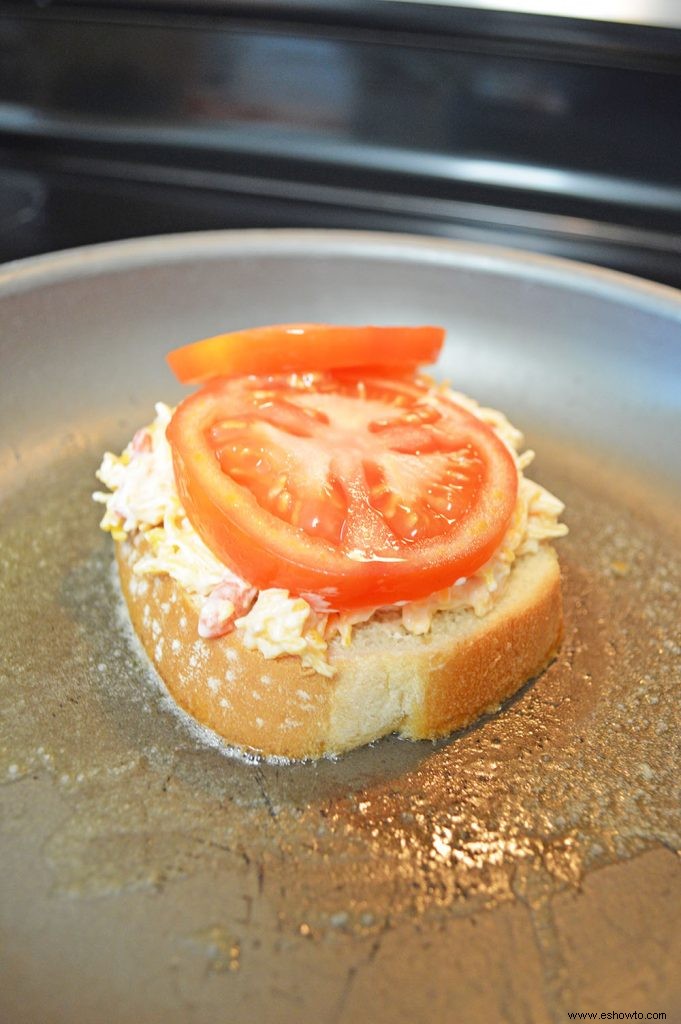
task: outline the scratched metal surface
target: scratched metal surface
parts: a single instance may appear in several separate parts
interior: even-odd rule
[[[16,265],[0,276],[1,356],[0,668],[0,961],[0,1018],[8,1022],[292,1022],[307,1017],[328,1021],[563,1022],[569,1010],[666,1011],[668,1020],[681,1020],[679,732],[681,534],[680,507],[681,300],[663,289],[567,264],[450,243],[371,235],[260,232],[171,238],[98,248]],[[172,401],[179,393],[162,364],[162,353],[177,343],[233,325],[299,319],[443,322],[451,330],[444,371],[456,384],[510,411],[538,453],[535,475],[567,501],[570,536],[559,544],[565,579],[566,638],[558,660],[500,713],[446,742],[416,744],[387,740],[334,762],[279,767],[236,760],[173,712],[126,628],[111,570],[112,554],[89,497],[100,452],[123,444],[159,398]]]

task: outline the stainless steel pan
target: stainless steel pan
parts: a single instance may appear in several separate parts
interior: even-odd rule
[[[82,249],[7,266],[0,276],[0,524],[2,664],[0,686],[0,958],[0,1017],[10,1023],[370,1021],[563,1022],[569,1011],[661,1011],[681,1020],[678,695],[681,659],[678,600],[681,577],[681,298],[670,290],[588,267],[469,245],[372,234],[275,231],[176,236]],[[292,320],[443,323],[450,334],[442,372],[457,386],[509,412],[537,453],[535,476],[566,500],[570,535],[561,545],[568,633],[558,661],[499,714],[441,744],[384,741],[335,762],[281,767],[235,760],[173,712],[127,632],[111,570],[112,553],[89,498],[100,453],[123,445],[136,426],[150,419],[154,401],[180,396],[162,358],[170,347],[231,327]]]

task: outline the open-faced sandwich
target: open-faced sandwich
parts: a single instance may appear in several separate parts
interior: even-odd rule
[[[138,431],[120,457],[107,452],[97,475],[110,491],[94,495],[107,507],[101,525],[115,538],[121,584],[134,628],[176,702],[233,745],[268,756],[312,758],[339,753],[393,732],[412,739],[442,737],[494,708],[545,667],[558,650],[562,629],[560,571],[551,540],[564,534],[561,502],[524,475],[533,453],[520,451],[522,436],[504,417],[418,372],[417,366],[435,362],[445,334],[440,328],[285,325],[218,336],[172,352],[168,361],[181,381],[201,386],[174,409],[158,403],[154,422]]]

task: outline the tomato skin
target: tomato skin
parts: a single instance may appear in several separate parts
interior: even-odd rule
[[[190,521],[209,548],[235,572],[257,588],[282,587],[294,594],[313,593],[323,598],[330,610],[347,610],[421,599],[473,573],[493,555],[511,516],[517,496],[517,471],[512,456],[491,429],[422,381],[391,378],[382,379],[320,374],[308,388],[274,377],[215,381],[179,405],[166,432],[172,448],[178,493]],[[439,465],[449,457],[436,447],[449,441],[463,459],[462,514],[443,527],[434,513],[415,540],[395,534],[386,525],[380,501],[370,496],[365,469],[357,469],[374,460],[400,474],[406,464],[405,487],[430,459]],[[335,543],[328,536],[314,535],[286,520],[231,475],[246,472],[254,489],[259,485],[258,468],[244,470],[244,452],[258,448],[261,463],[276,462],[271,479],[283,467],[299,479],[308,453],[327,460],[333,478],[340,480],[349,511]],[[333,419],[316,409],[315,402],[333,412],[340,400],[341,416],[371,408],[365,399],[354,397],[354,389],[387,406],[387,419],[374,418],[366,428],[340,423],[345,433],[334,433]],[[294,496],[318,501],[322,510],[327,496],[299,482],[293,486]],[[239,443],[230,446],[214,439],[222,429],[228,438],[232,429]],[[298,464],[287,452],[286,443],[304,446]],[[442,483],[434,485],[457,501],[456,485]],[[383,485],[384,496],[389,505],[396,495]],[[353,437],[363,444],[359,457],[353,450]],[[246,429],[246,444],[240,441],[239,429]],[[220,424],[240,421],[237,426],[224,428]],[[410,507],[405,498],[398,510]],[[263,393],[267,401],[252,397]]]
[[[443,328],[430,326],[405,327],[363,326],[358,327],[322,324],[283,324],[223,334],[195,342],[170,352],[167,357],[170,367],[180,382],[189,384],[202,383],[218,377],[332,370],[341,367],[381,366],[414,372],[416,366],[435,362],[441,350],[445,332]]]

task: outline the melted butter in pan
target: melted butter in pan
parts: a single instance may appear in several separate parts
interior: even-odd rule
[[[678,612],[681,566],[678,541],[644,512],[651,496],[637,480],[615,492],[602,471],[561,460],[559,448],[539,461],[538,478],[566,502],[570,535],[557,545],[564,573],[566,636],[558,659],[499,713],[437,745],[386,740],[334,762],[288,766],[250,763],[231,756],[173,711],[126,626],[112,573],[111,541],[97,530],[99,510],[89,501],[97,455],[72,458],[5,503],[0,528],[0,619],[2,626],[0,781],[32,787],[35,815],[13,825],[38,833],[47,820],[42,851],[55,894],[108,895],[228,870],[266,890],[280,920],[313,936],[330,929],[368,933],[406,916],[469,915],[482,908],[520,899],[540,907],[547,896],[581,884],[592,869],[626,860],[654,846],[679,847],[678,685],[681,678],[681,641]]]

